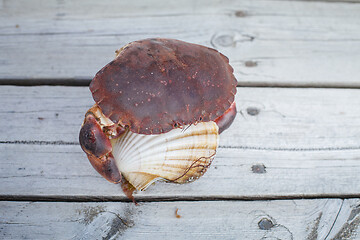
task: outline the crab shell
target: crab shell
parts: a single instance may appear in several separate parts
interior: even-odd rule
[[[232,124],[236,114],[236,108],[234,100],[237,82],[227,58],[216,50],[202,46],[172,39],[146,39],[128,44],[117,52],[117,57],[98,72],[89,86],[96,104],[87,111],[79,136],[80,144],[94,168],[106,179],[115,183],[128,181],[130,185],[142,190],[158,179],[181,183],[187,182],[198,178],[207,170],[215,154],[218,143],[218,135]]]
[[[132,132],[142,134],[158,134],[167,132],[178,127],[204,121],[212,121],[224,114],[233,102],[236,91],[237,82],[233,74],[233,69],[228,63],[229,59],[217,51],[203,46],[172,39],[147,39],[133,42],[120,49],[116,58],[99,71],[91,82],[90,87],[94,100],[101,109],[104,115],[113,122],[129,128]]]

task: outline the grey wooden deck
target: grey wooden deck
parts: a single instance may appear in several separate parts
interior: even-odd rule
[[[52,0],[46,1],[2,0],[0,7],[0,239],[263,239],[360,239],[360,1],[289,1],[285,0],[199,1],[82,1]],[[175,38],[216,48],[229,57],[239,83],[237,97],[238,115],[232,127],[222,135],[217,156],[208,172],[196,182],[183,185],[157,183],[146,191],[137,193],[138,207],[129,202],[118,185],[110,184],[95,172],[77,142],[79,129],[85,112],[93,103],[87,86],[95,73],[114,57],[114,51],[128,42],[149,37]]]

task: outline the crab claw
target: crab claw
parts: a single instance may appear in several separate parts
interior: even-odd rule
[[[234,101],[229,108],[224,114],[219,117],[215,119],[215,121],[219,128],[219,134],[223,132],[225,130],[231,125],[235,118],[237,112],[236,111],[236,106],[235,101]]]
[[[85,153],[86,153],[89,160],[93,167],[106,179],[111,182],[115,183],[119,183],[121,180],[121,175],[115,163],[115,160],[112,154],[112,146],[110,141],[108,137],[102,130],[97,120],[93,114],[88,113],[85,118],[83,125],[80,131],[79,137],[79,141],[82,148]]]

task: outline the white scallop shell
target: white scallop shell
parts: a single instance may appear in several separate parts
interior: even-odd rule
[[[196,125],[186,126],[182,129],[174,129],[164,134],[152,135],[146,135],[138,134],[127,131],[119,138],[111,140],[113,149],[112,153],[116,161],[116,165],[123,176],[128,181],[138,190],[144,190],[152,183],[157,180],[164,180],[179,183],[185,183],[197,179],[205,173],[215,155],[218,144],[218,126],[214,121],[197,123]]]

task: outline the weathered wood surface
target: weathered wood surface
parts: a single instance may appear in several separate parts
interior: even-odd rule
[[[360,149],[359,137],[360,133],[360,111],[360,89],[318,89],[296,88],[239,88],[236,98],[238,114],[234,123],[228,131],[221,135],[221,146],[248,149],[310,151],[341,150]],[[43,141],[50,143],[61,141],[68,143],[77,143],[79,130],[85,113],[94,102],[88,87],[50,87],[46,86],[28,87],[2,86],[0,90],[0,125],[5,127],[1,129],[0,141]]]
[[[279,239],[287,240],[306,239],[312,240],[319,239],[359,239],[360,233],[360,199],[317,199],[316,200],[254,201],[180,202],[163,202],[141,203],[138,207],[131,203],[108,202],[104,203],[71,203],[57,202],[53,203],[43,202],[0,202],[0,212],[2,216],[0,222],[0,237],[7,239],[52,239],[61,237],[61,239],[197,239]],[[180,218],[176,218],[176,208],[178,214]]]
[[[221,136],[220,147],[212,166],[202,178],[190,184],[180,185],[158,183],[147,190],[136,195],[138,199],[215,199],[243,199],[307,197],[331,196],[335,197],[360,196],[360,149],[359,145],[360,128],[359,123],[360,90],[336,89],[238,88],[237,99],[239,113],[232,127]],[[125,198],[119,186],[109,183],[98,175],[89,163],[77,142],[78,132],[85,112],[92,102],[88,89],[83,87],[21,87],[1,86],[0,122],[3,127],[0,142],[0,196],[5,197],[14,197],[19,196],[63,198],[110,199],[124,200]]]
[[[0,1],[0,82],[19,83],[32,79],[31,83],[58,82],[70,84],[77,82],[87,83],[99,69],[114,57],[114,50],[131,41],[151,37],[160,37],[175,38],[216,48],[229,57],[241,85],[254,86],[264,85],[309,86],[346,86],[359,87],[360,61],[360,4],[356,1],[345,2],[337,1],[280,1],[276,0],[256,1],[251,0],[233,1],[196,1],[188,0],[180,3],[161,0],[153,1],[88,1],[84,2],[63,0],[35,1],[17,0],[19,1]]]
[[[28,87],[0,86],[0,239],[268,239],[360,239],[360,88],[360,57],[360,0],[339,1],[328,0],[314,1],[254,0],[230,1],[193,1],[171,2],[162,0],[146,1],[106,1],[34,0],[0,1],[0,84],[47,84],[86,85],[97,71],[114,57],[114,50],[131,41],[151,37],[175,38],[215,48],[228,56],[241,86],[251,86],[257,88],[238,88],[237,102],[238,116],[229,130],[222,134],[217,156],[208,172],[194,183],[181,185],[157,183],[146,191],[135,194],[140,206],[129,203],[118,185],[110,184],[95,172],[78,144],[78,134],[85,111],[93,104],[88,87]],[[258,86],[348,87],[354,89],[308,88],[262,88]]]
[[[360,188],[359,184],[360,180],[360,150],[354,150],[349,151],[311,152],[271,151],[267,152],[254,150],[228,149],[219,149],[217,156],[207,173],[200,179],[190,184],[179,185],[168,183],[157,183],[146,190],[135,195],[138,200],[145,199],[150,200],[155,198],[162,199],[248,199],[317,197],[332,196],[340,197],[359,196]],[[0,175],[1,182],[0,189],[0,197],[7,199],[19,196],[25,199],[47,198],[105,200],[109,199],[126,200],[119,185],[111,184],[101,177],[91,166],[79,146],[37,145],[17,145],[0,145],[1,156]]]

